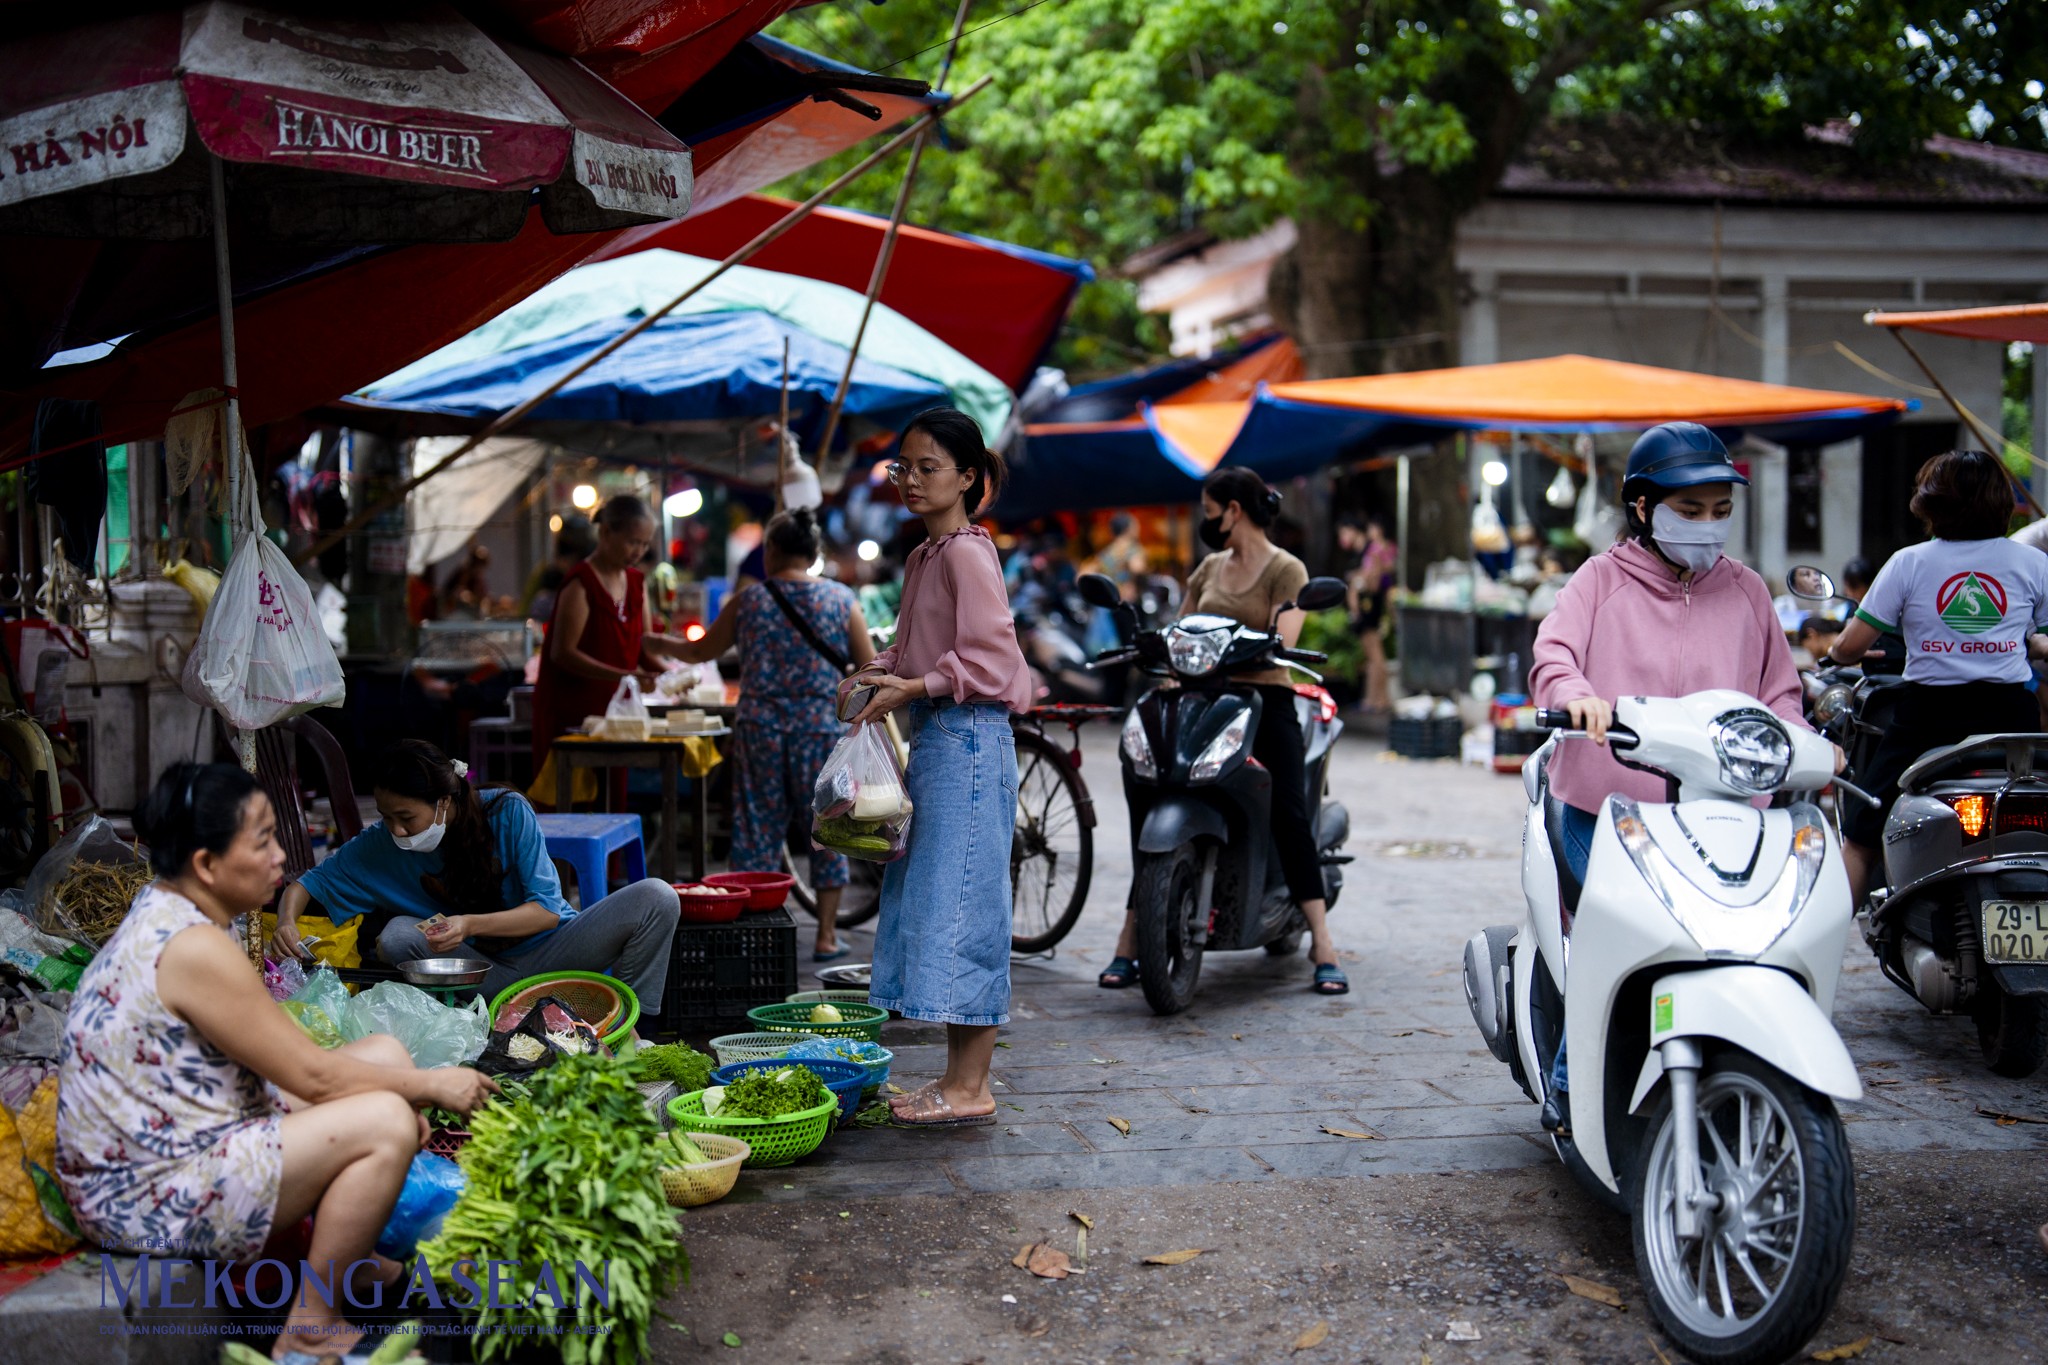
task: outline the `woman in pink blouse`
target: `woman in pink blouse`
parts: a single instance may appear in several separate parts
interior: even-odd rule
[[[909,558],[894,644],[846,685],[873,685],[874,693],[855,723],[870,723],[901,707],[908,707],[911,754],[905,780],[913,809],[907,853],[885,873],[870,990],[871,1002],[906,1016],[948,1025],[948,1063],[942,1077],[890,1102],[900,1124],[937,1127],[991,1124],[996,1112],[988,1075],[997,1028],[1008,1019],[1011,908],[1010,853],[1019,780],[1009,714],[1029,708],[1033,689],[1015,634],[997,552],[986,532],[969,521],[1003,479],[1003,465],[971,419],[953,409],[933,409],[911,421],[889,472],[909,510],[923,519],[929,538]]]

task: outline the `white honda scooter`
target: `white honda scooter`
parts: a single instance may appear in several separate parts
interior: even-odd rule
[[[1861,1098],[1859,1076],[1829,1018],[1853,912],[1839,848],[1827,820],[1809,799],[1759,811],[1752,797],[1818,791],[1834,777],[1831,742],[1785,724],[1754,699],[1735,691],[1706,691],[1679,698],[1621,698],[1607,739],[1619,760],[1667,780],[1666,804],[1609,797],[1599,814],[1583,888],[1571,878],[1563,852],[1563,805],[1548,791],[1547,766],[1559,743],[1585,738],[1563,711],[1540,711],[1539,725],[1560,731],[1522,766],[1529,801],[1521,872],[1528,912],[1522,925],[1484,929],[1465,948],[1464,987],[1482,1037],[1533,1100],[1546,1096],[1562,1032],[1568,1040],[1569,1134],[1552,1138],[1561,1158],[1583,1186],[1630,1216],[1638,1271],[1654,1315],[1689,1357],[1718,1365],[1789,1360],[1821,1325],[1840,1291],[1850,1259],[1855,1204],[1850,1152],[1834,1101]]]

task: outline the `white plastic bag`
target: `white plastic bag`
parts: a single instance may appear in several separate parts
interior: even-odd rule
[[[417,1066],[427,1069],[465,1064],[480,1055],[489,1035],[489,1010],[481,995],[465,1007],[445,1006],[424,991],[404,983],[384,981],[348,1000],[337,1023],[344,1038],[353,1041],[374,1033],[389,1033],[405,1046]]]
[[[855,726],[837,745],[820,772],[814,788],[812,839],[816,846],[854,858],[882,862],[892,861],[905,853],[913,810],[896,750],[883,725],[869,724]]]
[[[244,533],[203,621],[182,675],[183,691],[197,703],[217,708],[235,730],[254,731],[320,706],[342,704],[346,682],[306,582],[283,553],[261,533],[260,495],[254,475],[245,468],[241,482],[246,494],[245,524],[256,529]]]
[[[644,740],[649,737],[650,715],[642,695],[637,677],[630,675],[622,678],[606,710],[604,721],[604,734],[606,738],[626,740]]]

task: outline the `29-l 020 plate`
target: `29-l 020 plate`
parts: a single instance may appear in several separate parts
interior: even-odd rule
[[[2021,901],[1985,901],[1982,906],[1982,935],[1985,960],[1990,962],[2048,964],[2048,900],[2025,900]]]

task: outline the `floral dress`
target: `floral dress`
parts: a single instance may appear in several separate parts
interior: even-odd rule
[[[166,1006],[157,993],[158,960],[171,937],[194,925],[225,933],[187,898],[153,882],[141,892],[114,936],[84,971],[70,1011],[60,1054],[57,1172],[81,1230],[92,1240],[141,1251],[167,1249],[174,1255],[231,1260],[254,1255],[270,1233],[282,1180],[281,1094],[265,1080],[231,1059]]]

